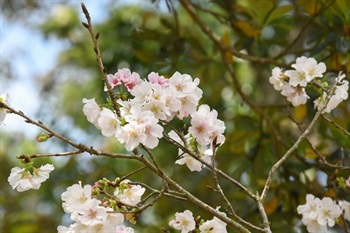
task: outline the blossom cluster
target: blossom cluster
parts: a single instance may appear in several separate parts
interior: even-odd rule
[[[156,147],[163,136],[164,129],[162,123],[166,123],[171,121],[175,117],[181,120],[187,117],[191,116],[191,125],[188,129],[188,134],[184,136],[188,142],[183,142],[174,132],[168,135],[177,142],[190,147],[192,151],[199,151],[205,161],[213,153],[211,147],[214,140],[220,145],[226,140],[223,135],[225,128],[224,122],[216,118],[219,115],[207,105],[198,105],[203,93],[199,86],[199,78],[194,79],[189,75],[176,72],[168,79],[153,72],[148,75],[147,79],[143,79],[136,73],[125,68],[119,70],[114,75],[110,74],[107,76],[109,84],[112,88],[119,87],[126,87],[132,97],[125,100],[119,99],[117,101],[120,107],[120,116],[114,111],[108,108],[99,106],[94,99],[83,99],[84,106],[83,111],[89,121],[95,125],[100,130],[103,135],[108,137],[115,136],[119,142],[124,143],[127,150],[131,151],[141,144],[151,149]],[[202,164],[180,150],[181,158],[176,162],[179,164],[186,164],[192,170],[201,171]],[[191,141],[192,145],[186,145]]]
[[[181,233],[187,233],[193,231],[197,228],[198,228],[200,233],[208,233],[206,232],[215,233],[227,233],[226,226],[227,224],[221,220],[216,217],[214,217],[210,220],[204,221],[198,226],[197,225],[192,212],[188,210],[183,211],[185,212],[175,213],[175,219],[171,220],[169,223],[169,225],[178,230],[181,230]]]
[[[59,233],[78,233],[91,232],[99,233],[107,232],[128,233],[132,233],[135,231],[130,227],[123,226],[124,218],[123,214],[114,212],[114,210],[100,200],[92,196],[93,187],[89,185],[82,186],[81,182],[80,182],[67,188],[67,190],[61,196],[63,202],[62,205],[65,212],[69,214],[74,222],[68,227],[60,225],[57,229]],[[124,190],[122,193],[128,192],[129,197],[124,198],[123,201],[130,204],[137,204],[143,192],[142,193],[135,191]],[[135,199],[128,201],[133,195]]]
[[[309,98],[310,98],[306,92],[305,88],[312,82],[323,77],[326,70],[326,65],[322,62],[318,63],[314,58],[308,58],[303,56],[296,59],[296,63],[291,65],[295,69],[283,71],[280,67],[275,67],[272,71],[272,76],[268,79],[277,91],[281,91],[281,94],[286,97],[288,101],[292,103],[293,106],[298,106],[306,103]],[[335,91],[323,112],[324,113],[328,113],[339,105],[342,101],[348,98],[349,81],[344,80],[345,75],[340,73],[335,80],[337,84]],[[331,90],[325,91],[325,87],[321,90],[322,92],[320,97],[314,101],[314,106],[319,110],[322,108],[326,100],[327,96]],[[320,82],[319,85],[323,86]]]
[[[33,189],[39,189],[42,183],[48,179],[49,177],[49,173],[54,170],[54,166],[50,164],[45,164],[47,165],[43,165],[39,168],[34,168],[33,166],[33,172],[31,173],[28,168],[23,168],[15,167],[11,169],[11,172],[9,178],[8,176],[8,181],[12,187],[12,188],[17,190],[19,192],[28,191],[26,190]]]
[[[297,206],[297,212],[302,215],[302,221],[304,225],[306,225],[308,232],[327,232],[327,227],[332,227],[336,224],[336,220],[343,212],[344,219],[350,222],[350,203],[344,200],[339,202],[338,204],[329,197],[324,197],[322,200],[318,198],[311,194],[307,194],[306,199],[306,204]]]

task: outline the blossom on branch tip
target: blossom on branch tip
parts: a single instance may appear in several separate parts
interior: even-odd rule
[[[329,113],[339,105],[342,101],[347,99],[348,97],[349,81],[345,80],[342,80],[345,78],[345,74],[343,74],[339,73],[338,78],[337,76],[336,81],[339,85],[335,86],[335,91],[333,97],[332,95],[326,107],[323,111],[322,113]],[[314,102],[314,107],[320,110],[323,106],[326,100],[327,96],[326,92],[323,92],[322,96],[321,96],[317,99]]]

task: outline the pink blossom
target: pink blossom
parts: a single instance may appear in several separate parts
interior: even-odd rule
[[[148,79],[150,83],[156,83],[160,85],[160,86],[164,88],[168,86],[169,86],[169,80],[165,78],[163,77],[165,76],[159,76],[158,73],[152,72],[148,75]]]
[[[132,74],[131,71],[127,68],[122,68],[124,69],[119,69],[114,75],[110,74],[107,75],[108,82],[109,82],[112,88],[114,87],[122,84],[127,87],[128,91],[131,91],[136,85],[140,83],[141,80],[139,74],[134,72]]]

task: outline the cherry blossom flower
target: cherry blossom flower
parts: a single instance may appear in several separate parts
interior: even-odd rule
[[[45,164],[47,165],[43,165],[39,168],[32,168],[34,169],[33,172],[32,180],[33,188],[35,189],[39,189],[41,184],[49,178],[49,173],[54,170],[54,166],[51,164]]]
[[[326,71],[326,67],[324,63],[320,62],[322,63],[317,64],[317,61],[313,58],[308,58],[303,56],[296,59],[296,63],[291,66],[296,69],[294,70],[288,70],[284,73],[289,77],[289,84],[294,87],[298,86],[299,85],[303,87],[304,87],[315,78],[318,77],[322,77],[324,72]]]
[[[335,224],[335,219],[339,217],[341,214],[341,210],[339,206],[330,198],[328,197],[324,197],[321,202],[318,213],[317,222],[321,225],[328,225],[329,227],[333,227]]]
[[[339,200],[339,205],[343,213],[344,218],[348,221],[350,221],[350,202],[348,202],[344,200],[340,201]]]
[[[121,143],[125,143],[125,146],[126,150],[131,151],[137,147],[140,143],[146,139],[146,136],[144,132],[144,127],[136,122],[134,122],[134,121],[127,124],[115,133],[117,138]]]
[[[177,114],[178,118],[182,119],[190,114],[191,114],[196,111],[196,108],[200,99],[201,99],[203,92],[202,90],[198,88],[199,80],[197,77],[194,81],[191,76],[186,74],[180,74],[179,72],[175,72],[171,78],[169,80],[169,85],[174,86],[177,92],[178,99],[181,101],[181,107]]]
[[[326,107],[323,111],[322,113],[328,113],[330,112],[338,106],[342,101],[347,99],[348,97],[349,82],[346,80],[342,80],[345,78],[345,74],[343,74],[339,73],[338,77],[336,79],[337,82],[342,85],[337,85],[334,94],[330,99]],[[326,92],[322,92],[324,94],[314,101],[314,106],[319,110],[322,108],[326,100],[327,96]]]
[[[307,194],[306,197],[306,203],[303,205],[299,205],[297,208],[297,210],[298,214],[302,214],[303,216],[303,218],[316,219],[318,215],[319,209],[320,203],[321,205],[321,201],[319,198],[315,198],[315,196],[311,194]]]
[[[107,217],[107,213],[105,208],[100,206],[101,202],[101,201],[94,198],[88,201],[82,206],[79,209],[79,214],[75,220],[78,221],[84,225],[86,225],[90,226],[99,224],[103,223],[106,219]]]
[[[130,110],[130,114],[125,116],[126,125],[116,132],[116,137],[121,143],[125,143],[125,148],[129,151],[131,151],[137,147],[141,143],[151,149],[157,146],[160,138],[162,137],[163,128],[158,124],[158,120],[151,111],[141,111],[140,107],[136,107],[132,106]]]
[[[105,137],[110,137],[114,135],[120,124],[120,123],[115,113],[114,113],[109,109],[105,108],[104,107],[100,113],[100,117],[98,119],[98,123],[99,127],[101,130],[102,135],[107,136]]]
[[[346,181],[347,186],[350,188],[350,175]]]
[[[288,98],[286,99],[294,105],[292,106],[298,106],[306,103],[309,98],[309,97],[306,93],[304,88],[293,87],[287,83],[284,86],[282,92],[280,93]]]
[[[213,140],[223,133],[225,129],[225,126],[223,121],[217,119],[217,115],[218,115],[216,110],[211,111],[209,106],[207,105],[200,105],[198,109],[195,113],[191,114],[192,119],[191,120],[191,126],[190,126],[188,131],[195,137],[198,143],[202,145],[206,145],[211,144],[212,140]]]
[[[114,75],[110,74],[107,75],[107,79],[110,84],[112,88],[114,87],[122,84],[127,87],[128,91],[131,91],[135,86],[139,84],[141,80],[139,74],[135,73],[136,72],[131,73],[131,71],[127,68],[122,68],[124,69],[119,69]],[[105,89],[106,90],[107,90],[106,86]]]
[[[8,181],[12,187],[13,189],[17,189],[18,192],[21,192],[26,191],[32,188],[32,186],[31,179],[32,181],[32,176],[28,171],[23,168],[22,169],[18,167],[15,167],[11,169],[11,173],[9,177],[8,176]]]
[[[307,231],[310,233],[326,233],[327,231],[327,226],[325,225],[320,225],[317,221],[317,219],[303,218],[302,219],[303,224],[307,227]]]
[[[191,156],[187,154],[185,154],[179,159],[175,161],[175,163],[181,165],[186,164],[186,165],[190,170],[191,171],[201,171],[202,169],[202,163]]]
[[[175,213],[175,219],[170,221],[169,224],[171,226],[178,230],[181,230],[181,233],[187,233],[194,230],[196,225],[192,212],[188,210],[183,211],[185,212],[179,213]]]
[[[2,108],[0,108],[0,124],[2,124],[7,114],[7,110]],[[1,94],[0,97],[0,102],[5,103],[3,104],[8,104],[9,96],[7,93],[3,93],[5,94]]]
[[[48,179],[49,177],[49,173],[54,170],[54,166],[50,164],[46,164],[37,169],[33,167],[33,175],[27,170],[23,168],[15,167],[11,169],[11,173],[9,177],[8,176],[8,181],[12,187],[12,188],[17,190],[19,192],[28,191],[26,190],[33,189],[39,189],[42,183]]]
[[[159,74],[154,72],[152,72],[148,75],[148,79],[150,83],[156,83],[160,85],[160,86],[164,88],[168,86],[169,86],[169,80],[165,78],[163,77],[165,76],[159,76]]]
[[[100,116],[100,112],[101,112],[100,108],[97,103],[96,103],[94,98],[92,99],[85,99],[85,97],[82,101],[84,104],[83,111],[85,116],[87,116],[88,121],[95,125],[96,128],[100,129],[99,125],[98,124],[98,120]]]
[[[91,185],[85,185],[83,188],[81,183],[79,180],[79,183],[71,186],[66,189],[68,190],[61,194],[61,198],[63,202],[62,204],[63,208],[66,213],[71,213],[79,211],[82,206],[91,200],[91,195],[92,189]]]
[[[215,216],[212,220],[208,220],[201,225],[200,224],[200,228],[199,226],[200,233],[227,233],[226,226],[227,224],[216,217]]]
[[[284,83],[286,79],[286,75],[283,73],[281,68],[277,67],[275,67],[272,71],[272,75],[269,79],[269,82],[273,85],[275,90],[280,91],[283,89]]]
[[[144,193],[147,190],[139,185],[130,184],[129,182],[131,181],[127,180],[126,180],[121,183],[122,188],[118,187],[114,193],[114,194],[121,202],[128,205],[135,206],[141,201],[141,197]]]
[[[303,224],[307,226],[308,232],[326,232],[328,227],[334,227],[336,220],[341,214],[341,210],[340,206],[335,203],[330,197],[324,197],[321,201],[319,198],[315,198],[311,193],[306,196],[306,204],[297,206],[297,212],[302,215],[302,220]]]

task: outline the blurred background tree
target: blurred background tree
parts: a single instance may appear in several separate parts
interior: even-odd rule
[[[276,92],[268,81],[272,68],[279,65],[288,68],[295,58],[302,55],[313,57],[325,63],[334,76],[341,70],[349,77],[350,67],[350,2],[346,0],[329,1],[325,0],[195,0],[191,2],[196,14],[210,31],[216,35],[220,44],[231,49],[222,54],[217,44],[198,25],[183,7],[183,1],[160,0],[156,1],[102,1],[94,6],[104,13],[101,21],[91,15],[96,31],[100,32],[100,46],[103,61],[109,73],[114,73],[120,68],[127,67],[145,77],[153,70],[169,78],[176,71],[200,78],[200,86],[204,92],[202,103],[206,103],[219,112],[219,118],[226,122],[226,141],[217,154],[218,167],[253,190],[261,191],[271,167],[297,139],[300,132],[292,118],[303,127],[307,126],[315,112],[311,101],[305,106],[293,108]],[[79,5],[68,1],[18,1],[5,0],[2,4],[3,18],[8,22],[27,26],[48,40],[59,41],[63,46],[54,66],[39,76],[27,76],[39,89],[39,104],[35,116],[66,136],[104,150],[123,151],[123,146],[111,138],[104,138],[82,113],[82,98],[96,98],[101,104],[106,96],[90,39],[87,32],[80,23],[83,19]],[[35,161],[35,165],[52,161],[56,167],[49,182],[45,182],[40,190],[21,193],[14,192],[6,181],[12,167],[18,165],[15,155],[67,150],[67,146],[54,139],[41,145],[20,130],[13,132],[1,125],[1,147],[0,154],[2,187],[0,193],[1,230],[5,233],[55,232],[58,225],[70,223],[62,209],[60,195],[67,187],[80,180],[85,184],[90,184],[104,177],[111,179],[124,175],[141,166],[136,162],[91,157],[87,154],[65,158]],[[324,164],[307,142],[303,142],[296,152],[286,162],[278,172],[278,178],[274,181],[265,206],[274,232],[305,232],[296,212],[297,205],[304,202],[305,194],[311,192],[316,196],[327,196],[349,200],[349,190],[336,188],[336,177],[349,177],[349,171],[332,169]],[[209,172],[191,173],[186,167],[173,165],[178,151],[164,142],[154,151],[158,161],[167,174],[173,177],[201,199],[213,205],[223,204],[218,195],[205,187],[213,183]],[[349,167],[350,139],[326,120],[321,119],[309,138],[316,150],[330,162],[335,164],[341,160]],[[175,213],[188,208],[205,218],[212,218],[196,208],[180,201],[165,198],[141,215],[138,224],[134,226],[137,232],[161,232]],[[223,186],[236,211],[243,219],[258,224],[260,220],[256,205],[241,191],[222,180]],[[21,85],[14,69],[14,57],[1,53],[1,74],[2,82]],[[350,132],[350,102],[346,101],[328,116],[346,130]],[[131,177],[158,189],[162,181],[150,173],[144,172]],[[228,71],[227,62],[233,68],[237,81],[233,80]],[[35,54],[45,65],[45,54]],[[7,27],[1,27],[1,34],[6,34]],[[11,96],[11,98],[32,98],[27,96]],[[316,91],[310,98],[317,98]]]

